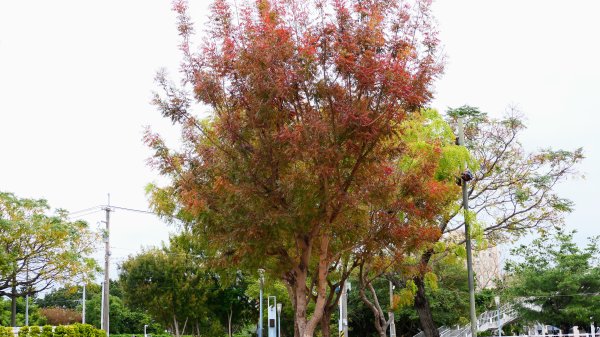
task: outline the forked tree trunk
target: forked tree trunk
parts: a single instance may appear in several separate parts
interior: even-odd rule
[[[301,252],[300,263],[294,268],[293,277],[287,279],[292,289],[295,314],[294,320],[295,332],[295,337],[312,337],[323,316],[323,312],[326,305],[327,279],[329,264],[329,258],[328,251],[330,238],[322,233],[319,237],[319,261],[316,276],[316,298],[314,310],[311,317],[307,317],[307,312],[308,304],[312,295],[312,289],[307,289],[308,271],[312,249],[310,240],[304,238],[297,241]]]
[[[413,279],[417,288],[414,302],[414,306],[418,314],[421,326],[425,336],[428,337],[439,337],[439,332],[433,319],[432,313],[429,304],[428,300],[425,294],[425,286],[423,278],[421,274]]]

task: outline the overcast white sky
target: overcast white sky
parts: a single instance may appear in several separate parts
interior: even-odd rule
[[[96,1],[66,0],[0,1],[0,190],[13,192],[22,197],[45,197],[53,206],[75,211],[106,203],[106,194],[111,193],[112,204],[131,208],[148,209],[143,186],[159,178],[144,162],[150,153],[141,142],[143,126],[150,125],[157,131],[176,137],[175,131],[149,103],[154,84],[153,75],[161,67],[177,72],[179,58],[175,20],[168,0],[110,0]],[[433,4],[447,57],[446,72],[436,85],[436,98],[431,105],[442,111],[465,104],[476,106],[493,115],[501,115],[509,105],[517,105],[527,117],[529,128],[522,140],[529,149],[548,147],[570,149],[584,147],[587,158],[581,169],[587,179],[574,180],[560,187],[562,194],[576,202],[576,210],[568,219],[569,227],[579,230],[578,239],[600,234],[595,212],[600,188],[600,146],[597,133],[600,107],[600,19],[600,2],[595,0],[439,0]],[[152,216],[118,210],[112,216],[111,237],[115,264],[144,246],[160,244],[172,229]],[[197,23],[205,18],[207,1],[191,1],[193,15]],[[104,217],[101,212],[84,217],[94,226]]]

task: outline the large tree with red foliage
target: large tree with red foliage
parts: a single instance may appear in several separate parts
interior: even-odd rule
[[[178,14],[183,56],[181,85],[173,85],[160,73],[158,80],[164,91],[154,99],[162,114],[181,126],[184,144],[180,152],[169,149],[158,135],[148,132],[144,140],[156,151],[151,163],[172,180],[170,185],[152,190],[154,207],[159,211],[182,219],[200,237],[204,237],[217,261],[250,269],[263,268],[286,282],[295,312],[295,332],[297,336],[312,336],[332,296],[328,290],[333,281],[330,276],[342,260],[368,238],[373,210],[394,207],[398,191],[421,193],[421,189],[402,188],[403,178],[394,173],[404,152],[401,136],[403,121],[421,108],[431,97],[430,85],[442,68],[435,55],[438,43],[429,10],[430,1],[360,0],[320,0],[308,2],[297,0],[265,0],[239,6],[218,0],[213,3],[205,35],[197,52],[191,45],[193,30],[186,2],[176,1],[173,8]],[[197,103],[210,107],[210,117],[201,121],[193,111]],[[409,231],[396,228],[389,234],[416,235],[420,228]],[[387,219],[402,228],[402,221]],[[335,277],[347,278],[347,270]],[[307,310],[312,300],[315,309]]]

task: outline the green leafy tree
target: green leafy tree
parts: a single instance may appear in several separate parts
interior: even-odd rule
[[[514,109],[501,118],[491,118],[474,107],[464,106],[448,111],[448,122],[455,127],[458,117],[464,117],[466,146],[477,164],[476,168],[470,167],[474,178],[469,184],[468,194],[469,204],[469,215],[472,227],[471,234],[476,250],[483,249],[489,244],[493,245],[515,239],[533,231],[563,224],[564,216],[572,210],[572,202],[558,195],[555,189],[557,185],[576,173],[575,166],[583,160],[582,149],[577,149],[573,151],[546,149],[531,152],[526,150],[520,142],[519,137],[526,127],[522,116]],[[448,214],[440,217],[437,226],[444,235],[440,237],[439,243],[423,251],[418,259],[420,273],[415,273],[414,282],[417,287],[414,304],[419,314],[422,329],[427,337],[434,337],[439,335],[426,293],[424,277],[431,268],[436,256],[451,254],[464,255],[464,236],[461,231],[464,225],[464,219],[461,199],[457,201]]]
[[[26,294],[33,295],[48,289],[55,284],[66,283],[89,276],[96,268],[96,262],[87,256],[93,251],[96,237],[84,221],[68,221],[68,212],[58,209],[53,215],[49,215],[50,207],[44,199],[34,199],[18,198],[13,193],[0,192],[0,258],[2,262],[0,266],[0,295],[9,297],[12,301],[12,325],[16,325],[16,303],[18,298]]]
[[[514,261],[507,262],[507,270],[510,274],[507,284],[509,293],[518,299],[516,302],[521,318],[528,322],[538,321],[560,327],[565,334],[572,325],[587,326],[590,322],[590,317],[600,317],[600,299],[597,295],[600,291],[600,275],[598,237],[591,238],[585,248],[578,247],[573,241],[573,232],[568,232],[558,229],[554,234],[544,233],[530,244],[515,248],[512,253],[518,258]]]
[[[77,309],[77,307],[81,305],[83,287],[79,285],[74,285],[72,286],[67,286],[52,290],[45,294],[43,298],[38,298],[34,301],[38,306],[43,308],[56,307],[70,309]],[[101,286],[93,283],[88,283],[86,286],[86,300],[91,299],[94,295],[100,294]],[[111,284],[110,291],[113,292],[113,284]]]
[[[418,263],[413,257],[414,253],[430,249],[441,237],[442,232],[437,227],[438,219],[448,217],[459,195],[459,189],[455,183],[455,177],[459,175],[463,166],[474,164],[465,149],[455,145],[454,135],[448,123],[434,109],[423,109],[420,114],[412,116],[401,125],[402,142],[406,148],[395,164],[398,177],[405,180],[400,189],[393,195],[394,203],[389,208],[379,209],[375,208],[371,217],[373,231],[369,234],[376,238],[367,240],[355,257],[355,262],[358,266],[358,294],[373,314],[375,327],[380,336],[385,336],[392,317],[386,317],[386,312],[391,312],[390,307],[384,308],[372,282],[383,275],[401,274],[404,278],[416,275],[420,277],[423,271],[417,267]],[[405,280],[401,283],[412,286],[401,290],[409,297],[414,297],[415,293],[412,289],[419,290],[414,284],[415,280]],[[414,232],[419,232],[418,239],[407,238],[407,228],[415,228]],[[403,226],[399,228],[394,221],[389,221],[390,216],[394,220],[399,217]],[[407,299],[411,304],[413,299]]]
[[[12,309],[12,300],[4,298],[0,298],[0,326],[15,326],[11,323]],[[35,304],[30,301],[29,310],[29,324],[36,325],[43,325],[47,323],[47,319],[43,314],[41,309]],[[25,299],[21,297],[17,299],[16,304],[16,309],[17,313],[16,318],[16,326],[20,326],[24,325],[25,321]]]
[[[202,252],[189,245],[190,241],[184,238],[185,233],[171,238],[170,247],[150,249],[130,258],[122,264],[120,279],[124,292],[125,303],[135,309],[143,310],[163,325],[169,327],[178,336],[190,331],[194,334],[205,334],[216,329],[215,321],[221,326],[219,335],[225,331],[225,327],[233,334],[235,329],[240,329],[249,318],[248,313],[255,304],[244,294],[245,282],[239,273],[233,271],[233,276],[221,276],[207,269]],[[238,325],[233,326],[234,318]],[[229,282],[230,286],[223,285]]]
[[[109,327],[111,334],[138,334],[144,331],[144,325],[148,325],[147,333],[159,333],[163,331],[162,327],[153,322],[152,317],[148,314],[142,311],[132,310],[124,304],[122,299],[114,295],[110,295],[110,306],[111,318]],[[86,311],[86,322],[97,328],[101,325],[100,319],[101,307],[101,294],[96,294],[87,302]]]

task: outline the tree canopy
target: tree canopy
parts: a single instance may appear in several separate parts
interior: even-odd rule
[[[46,200],[38,199],[20,198],[11,193],[1,192],[0,197],[0,280],[0,295],[9,297],[13,299],[13,324],[15,323],[16,307],[16,298],[27,294],[32,295],[50,288],[54,284],[63,284],[70,283],[74,280],[83,280],[96,270],[96,262],[88,256],[93,250],[97,238],[84,221],[69,221],[67,212],[59,209],[49,216],[50,208]]]
[[[249,318],[248,313],[254,314],[255,302],[247,297],[245,293],[247,282],[241,273],[233,271],[233,275],[220,275],[207,268],[206,259],[202,251],[198,251],[189,245],[189,241],[184,233],[171,238],[169,247],[149,249],[126,260],[121,266],[120,283],[123,288],[124,303],[133,309],[148,313],[158,322],[166,327],[170,327],[176,336],[183,335],[187,331],[195,335],[222,335],[225,326],[232,333],[242,328]]]
[[[567,333],[569,328],[575,325],[586,328],[590,323],[590,319],[600,319],[600,275],[598,237],[591,238],[585,248],[578,247],[573,241],[573,233],[558,229],[552,235],[548,233],[532,241],[531,244],[521,245],[513,250],[516,259],[507,263],[507,270],[510,274],[507,283],[507,290],[514,299],[522,319],[527,322],[544,322],[561,328],[563,333]]]
[[[345,255],[362,244],[371,226],[372,205],[381,210],[396,200],[391,196],[399,190],[404,191],[407,199],[418,200],[423,190],[411,190],[406,181],[393,174],[398,159],[405,153],[400,126],[407,117],[418,114],[432,96],[430,86],[442,69],[437,49],[438,43],[428,1],[320,1],[316,2],[265,0],[233,7],[225,0],[216,0],[213,5],[204,39],[198,51],[194,51],[191,39],[194,30],[184,1],[175,1],[181,40],[183,85],[173,85],[162,72],[157,79],[164,92],[153,100],[163,115],[182,127],[183,146],[180,151],[171,150],[158,135],[148,132],[144,139],[155,151],[151,164],[172,181],[168,186],[150,188],[155,210],[182,219],[198,237],[210,238],[210,254],[222,263],[253,270],[263,268],[286,283],[295,313],[296,335],[311,337],[326,308],[335,299],[328,295],[328,284],[343,281],[349,273],[336,274],[337,281],[329,277],[330,270],[336,270]],[[399,229],[396,234],[419,239],[420,228],[405,225],[401,217],[388,217]],[[195,102],[210,108],[210,117],[201,121],[195,112]],[[416,202],[414,212],[429,205]]]
[[[471,234],[475,250],[484,250],[490,245],[512,241],[528,233],[547,228],[563,225],[564,216],[572,210],[572,202],[560,196],[556,191],[556,186],[576,173],[576,166],[584,159],[581,148],[571,151],[548,148],[528,152],[520,142],[520,136],[526,127],[521,114],[515,110],[511,110],[501,118],[492,118],[475,107],[463,106],[448,111],[447,120],[451,126],[456,127],[458,116],[465,119],[465,132],[466,146],[472,158],[472,164],[468,167],[474,176],[468,187],[469,210],[468,215],[471,226]],[[424,276],[431,271],[431,265],[442,256],[453,255],[465,257],[463,228],[465,219],[461,200],[456,199],[455,204],[446,209],[437,219],[437,226],[443,235],[438,237],[439,242],[422,251],[418,259],[420,266],[413,275],[417,289],[414,302],[420,317],[423,330],[428,337],[439,335],[425,293]],[[481,289],[491,284],[480,284]]]

